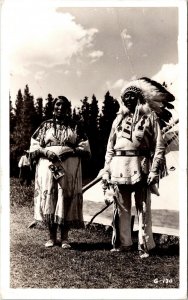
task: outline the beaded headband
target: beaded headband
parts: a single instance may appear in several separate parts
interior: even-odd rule
[[[124,108],[123,104],[126,93],[131,92],[136,93],[139,97],[139,105],[141,104],[142,105],[142,109],[146,109],[149,108],[149,110],[154,111],[160,119],[160,116],[164,121],[165,122],[169,122],[170,119],[172,115],[168,109],[171,109],[175,107],[169,102],[171,102],[175,100],[175,99],[174,95],[169,92],[165,87],[158,82],[147,77],[142,77],[140,78],[130,82],[125,86],[123,88],[121,92],[120,111],[124,113]]]
[[[125,94],[129,92],[133,92],[137,94],[140,94],[144,100],[144,95],[141,89],[134,86],[131,86],[127,88],[124,92],[122,96],[122,98],[123,98]]]

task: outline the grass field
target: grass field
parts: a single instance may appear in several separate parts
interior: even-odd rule
[[[137,251],[137,235],[133,235],[133,251],[125,253],[111,253],[111,229],[105,230],[104,226],[97,224],[93,224],[89,229],[79,230],[72,230],[70,234],[71,250],[64,250],[58,245],[49,249],[44,248],[44,244],[48,237],[46,228],[41,224],[29,229],[28,226],[33,219],[33,186],[21,189],[19,185],[18,179],[11,179],[10,198],[11,215],[10,220],[10,281],[11,288],[99,288],[179,288],[179,239],[174,237],[154,235],[157,246],[149,258],[142,260],[139,257]]]

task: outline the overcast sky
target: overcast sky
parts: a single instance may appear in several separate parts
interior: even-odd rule
[[[123,85],[129,80],[143,76],[154,78],[160,82],[167,81],[172,92],[177,92],[178,42],[178,7],[131,7],[109,7],[64,7],[64,1],[49,0],[41,1],[19,0],[15,1],[7,0],[4,10],[5,20],[3,24],[6,29],[6,36],[5,42],[9,55],[9,63],[10,92],[13,103],[19,88],[23,92],[26,84],[28,84],[31,92],[35,99],[39,97],[47,98],[49,92],[53,97],[64,95],[70,99],[75,106],[79,106],[80,100],[87,96],[91,99],[94,93],[101,104],[104,99],[104,95],[108,89],[113,97],[118,98]]]

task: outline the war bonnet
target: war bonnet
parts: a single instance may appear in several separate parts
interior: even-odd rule
[[[175,100],[175,98],[166,88],[156,81],[150,79],[146,77],[143,77],[136,80],[130,82],[122,89],[121,94],[120,109],[119,113],[120,112],[126,113],[126,109],[122,106],[124,106],[122,100],[126,93],[131,92],[133,92],[137,94],[139,99],[139,104],[140,108],[143,112],[147,113],[150,111],[155,111],[156,114],[166,122],[170,122],[169,121],[172,115],[170,111],[167,109],[171,109],[175,107],[170,103],[168,102],[171,102]]]

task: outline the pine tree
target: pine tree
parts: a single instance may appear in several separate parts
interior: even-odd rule
[[[99,120],[98,117],[99,117],[98,115],[99,113],[98,102],[95,95],[94,96],[93,94],[92,99],[89,109],[89,116],[90,118],[89,123],[90,127],[90,131],[92,135],[98,133],[98,127],[99,123],[98,125]]]
[[[23,95],[24,103],[24,109],[23,120],[22,124],[23,128],[22,127],[23,136],[24,142],[23,140],[23,145],[26,149],[29,147],[30,143],[30,139],[32,135],[36,129],[38,125],[37,122],[37,116],[34,105],[34,98],[30,93],[28,85],[27,84],[24,90],[24,97]]]
[[[24,110],[23,105],[24,107],[23,100],[23,96],[21,91],[19,88],[15,104],[15,125],[14,130],[12,135],[13,141],[14,146],[12,146],[11,151],[17,153],[14,155],[21,155],[22,150],[23,132],[23,120]]]
[[[109,90],[105,95],[105,97],[102,108],[102,115],[100,118],[100,124],[101,130],[105,132],[106,133],[104,134],[108,136],[110,132],[112,123],[113,121],[116,117],[117,112],[119,108],[119,105],[116,99],[115,99],[110,95]]]
[[[43,118],[43,99],[40,97],[41,98],[37,98],[36,101],[35,109],[36,111],[36,124],[35,124],[37,127],[40,126],[41,122],[42,124]]]
[[[48,96],[46,100],[46,103],[44,107],[44,120],[47,120],[52,118],[53,116],[53,103],[54,99],[51,94],[48,94]]]
[[[82,105],[79,111],[79,113],[82,120],[83,118],[83,123],[84,129],[88,137],[89,135],[89,126],[90,110],[90,105],[88,101],[88,97],[86,95],[83,100],[81,100]]]
[[[111,128],[113,122],[116,117],[117,112],[119,108],[119,104],[116,99],[113,98],[108,91],[105,95],[105,96],[102,108],[102,113],[99,117],[99,121],[100,133],[99,132],[101,149],[99,157],[100,161],[100,162],[104,164],[104,160],[106,151],[106,148]]]
[[[98,173],[100,169],[100,162],[98,158],[98,156],[100,151],[99,140],[99,113],[98,102],[95,95],[94,96],[93,94],[92,99],[89,109],[89,119],[88,136],[90,144],[92,156],[91,157],[91,175],[95,177]]]
[[[15,150],[17,155],[21,155],[23,153],[24,149],[28,149],[30,144],[30,139],[33,133],[36,128],[36,114],[34,106],[33,96],[30,94],[28,85],[27,84],[24,91],[24,95],[22,95],[21,90],[18,91],[17,98],[15,104],[16,106],[15,111],[16,123],[13,134],[14,144],[14,152]]]
[[[79,123],[80,123],[82,118],[81,115],[80,108],[77,108],[77,112],[75,107],[72,111],[72,122],[74,125],[75,126]],[[83,120],[82,121],[83,123]]]
[[[23,96],[20,88],[18,91],[17,97],[15,103],[15,117],[17,121],[19,120],[21,121],[23,117]]]
[[[10,167],[11,165],[10,171],[10,175],[13,176],[17,176],[18,174],[18,161],[21,155],[23,150],[22,147],[22,138],[23,140],[22,131],[23,109],[23,98],[21,90],[19,88],[17,95],[15,103],[15,107],[14,111],[15,115],[15,122],[14,126],[10,132]],[[10,108],[11,110],[11,105]]]
[[[78,116],[78,114],[76,112],[76,108],[74,108],[72,112],[72,117],[73,121],[75,121],[76,123]]]
[[[14,109],[12,105],[11,97],[9,94],[9,109],[10,125],[10,144],[14,143],[13,142],[13,133],[16,123],[16,119]]]

